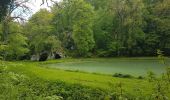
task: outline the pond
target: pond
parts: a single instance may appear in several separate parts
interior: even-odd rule
[[[80,71],[93,73],[108,74],[120,73],[125,74],[130,74],[135,76],[144,75],[149,71],[153,71],[155,74],[159,75],[165,71],[165,65],[161,64],[158,59],[154,58],[107,58],[105,59],[75,59],[72,61],[68,61],[60,63],[48,64],[47,66],[51,68],[63,69],[65,70]],[[170,59],[167,59],[168,64],[170,61]]]

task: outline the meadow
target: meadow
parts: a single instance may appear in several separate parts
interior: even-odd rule
[[[155,88],[156,84],[153,82],[149,82],[147,76],[136,76],[132,74],[132,76],[130,77],[114,77],[113,75],[109,74],[93,73],[89,73],[85,71],[71,70],[66,70],[55,68],[49,67],[49,65],[54,64],[64,64],[69,62],[73,62],[78,63],[85,60],[86,61],[93,60],[95,59],[89,58],[91,59],[66,59],[54,60],[43,62],[32,62],[28,61],[22,62],[24,61],[9,62],[5,62],[6,68],[7,71],[19,74],[20,75],[24,75],[28,77],[32,80],[37,79],[35,80],[40,79],[44,81],[49,81],[46,83],[53,82],[63,82],[64,84],[77,85],[75,86],[80,85],[83,87],[87,87],[91,89],[98,89],[104,92],[106,96],[114,95],[114,93],[122,94],[121,96],[126,95],[125,97],[127,98],[131,97],[140,98],[149,98],[156,92],[154,88]],[[114,60],[112,59],[103,59],[96,59],[94,60],[100,61],[104,61]],[[126,59],[120,59],[124,61]],[[142,58],[137,60],[142,60],[143,62]],[[40,84],[42,83],[40,82],[36,82]],[[169,93],[165,93],[168,95],[169,97]],[[66,96],[64,100],[68,100],[66,98]],[[106,98],[105,98],[107,100],[111,100]],[[44,84],[43,81],[42,84]],[[98,99],[93,99],[96,100]],[[100,99],[103,100],[105,99]]]

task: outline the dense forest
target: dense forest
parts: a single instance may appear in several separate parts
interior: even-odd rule
[[[15,60],[30,59],[34,55],[38,57],[44,52],[48,53],[48,56],[58,53],[63,56],[72,57],[104,57],[137,56],[152,56],[156,55],[156,50],[159,49],[163,51],[166,56],[170,55],[170,0],[150,0],[152,1],[144,0],[64,0],[52,6],[50,11],[45,9],[42,9],[33,15],[26,21],[23,23],[18,22],[12,18],[10,12],[7,13],[5,18],[1,21],[0,28],[0,36],[1,44],[0,53],[3,58],[7,60]],[[7,8],[11,11],[14,8],[10,7],[12,8]]]

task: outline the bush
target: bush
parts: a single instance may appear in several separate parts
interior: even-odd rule
[[[134,77],[129,74],[126,74],[116,73],[112,76],[114,77],[125,78],[131,78]]]
[[[1,73],[5,72],[6,68],[7,68],[3,62],[3,61],[0,60],[0,73]]]
[[[0,65],[0,72],[1,74],[4,70],[4,67]]]
[[[52,96],[45,97],[45,100],[63,100],[63,98],[59,96],[54,96],[56,95]]]
[[[138,79],[144,79],[144,77],[142,76],[138,76]]]

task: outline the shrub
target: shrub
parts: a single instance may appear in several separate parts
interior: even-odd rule
[[[45,100],[63,100],[63,98],[59,96],[54,96],[56,95],[52,96],[49,96],[45,97]]]
[[[129,74],[126,74],[116,73],[112,76],[114,77],[125,78],[131,78],[134,77]]]
[[[138,76],[137,80],[138,79],[144,79],[144,77],[142,76]]]
[[[150,82],[152,82],[156,80],[156,76],[154,72],[150,71],[147,72],[148,80]]]

